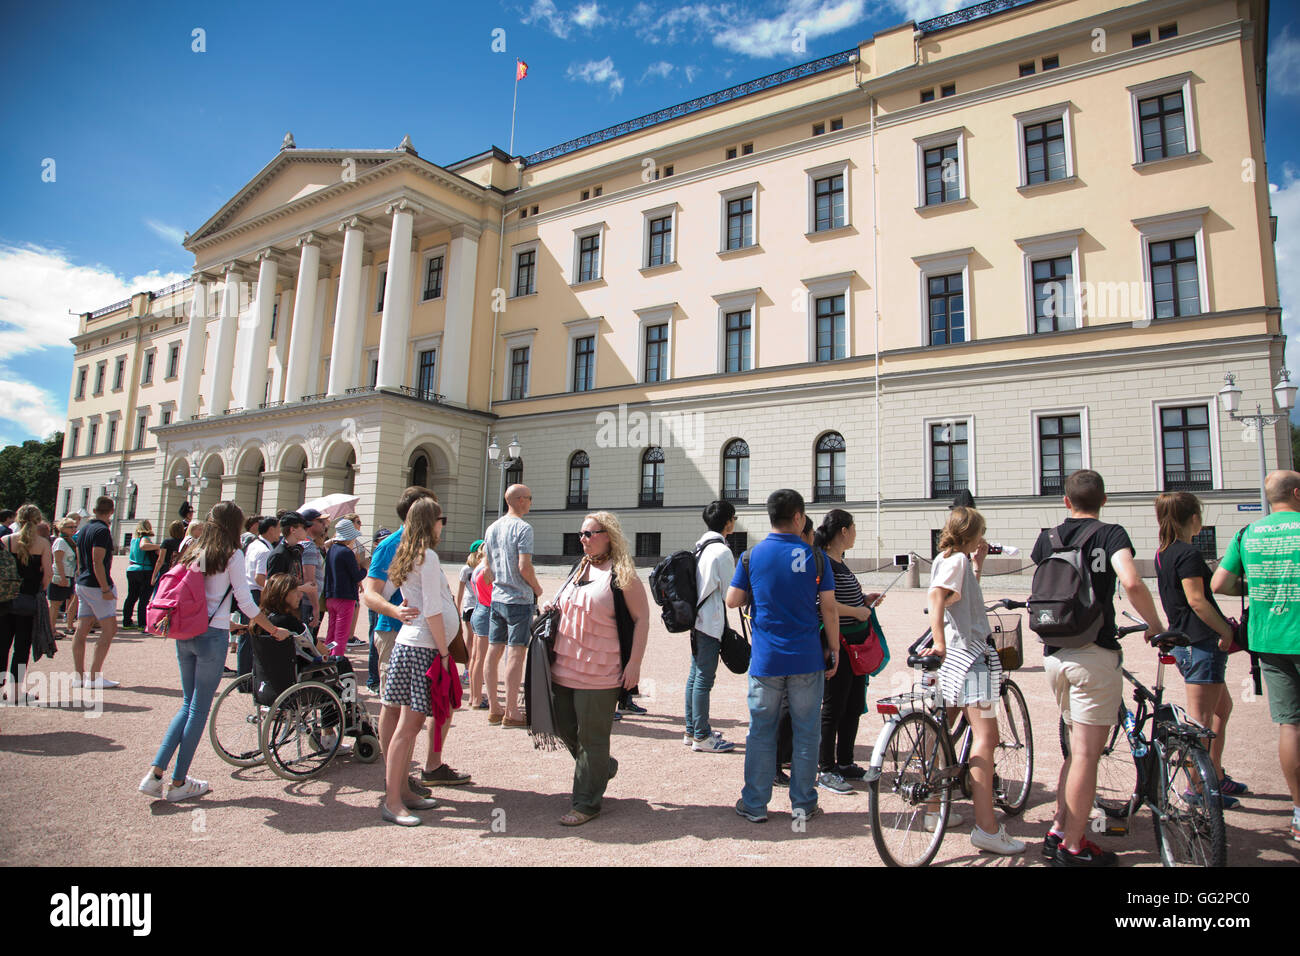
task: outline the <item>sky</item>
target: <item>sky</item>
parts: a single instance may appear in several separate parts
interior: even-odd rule
[[[446,165],[495,145],[508,148],[515,57],[530,64],[520,88],[514,151],[526,154],[634,117],[858,44],[879,30],[964,6],[957,0],[760,0],[756,2],[544,0],[338,2],[190,4],[167,2],[9,4],[0,50],[0,446],[50,434],[65,423],[77,315],[188,277],[194,258],[180,244],[276,155],[289,130],[300,148],[393,148],[408,134],[422,157]],[[1268,77],[1267,171],[1278,228],[1277,252],[1290,367],[1300,373],[1300,247],[1300,5],[1278,0],[1271,7]]]

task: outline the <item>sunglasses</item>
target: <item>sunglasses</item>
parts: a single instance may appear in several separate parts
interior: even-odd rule
[[[599,529],[594,531],[584,530],[579,532],[579,537],[584,540],[589,539],[598,534],[606,533],[605,529]]]
[[[448,516],[443,515],[434,520],[439,524],[445,526],[448,520]]]

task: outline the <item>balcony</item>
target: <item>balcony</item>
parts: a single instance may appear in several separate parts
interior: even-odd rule
[[[1207,469],[1205,470],[1182,470],[1172,471],[1167,469],[1164,473],[1164,491],[1192,491],[1213,490],[1212,471]]]
[[[1062,474],[1043,474],[1040,479],[1040,495],[1051,496],[1059,495],[1063,494],[1065,476]]]
[[[934,479],[930,498],[942,498],[952,496],[958,492],[968,490],[968,479]]]
[[[818,503],[841,503],[846,501],[846,486],[842,484],[818,484],[814,490],[814,501]]]
[[[663,507],[663,491],[650,491],[642,490],[639,496],[639,507]]]
[[[401,386],[391,390],[412,397],[418,400],[436,404],[440,404],[444,402],[445,398],[443,394],[436,393],[428,389],[420,389],[407,386]]]
[[[749,488],[730,488],[723,490],[722,499],[729,502],[735,503],[748,504],[749,500]]]
[[[588,496],[586,493],[576,494],[570,493],[566,499],[566,510],[584,510],[588,508]]]

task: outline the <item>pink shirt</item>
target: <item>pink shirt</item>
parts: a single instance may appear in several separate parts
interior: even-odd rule
[[[566,587],[560,597],[561,618],[552,673],[553,680],[559,685],[574,689],[607,689],[622,686],[622,668],[611,581],[611,571],[589,568],[586,573],[589,583],[579,585],[576,579]]]

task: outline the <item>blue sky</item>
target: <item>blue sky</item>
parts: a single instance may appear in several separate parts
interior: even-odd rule
[[[514,58],[529,62],[529,77],[520,84],[515,151],[525,153],[809,59],[852,47],[880,29],[961,6],[954,0],[766,0],[742,3],[539,0],[362,4],[351,1],[304,4],[60,3],[9,5],[0,45],[0,386],[0,446],[49,432],[65,420],[76,314],[110,304],[137,290],[158,288],[189,274],[194,259],[179,244],[274,156],[287,130],[301,147],[393,148],[408,133],[422,156],[444,164],[509,141]],[[1285,306],[1300,306],[1300,17],[1291,3],[1274,3],[1270,28],[1268,154]],[[795,29],[804,31],[804,52],[792,49]],[[504,31],[505,52],[491,49],[497,31]],[[194,30],[202,30],[204,52],[195,52]],[[54,182],[41,180],[52,159]]]

